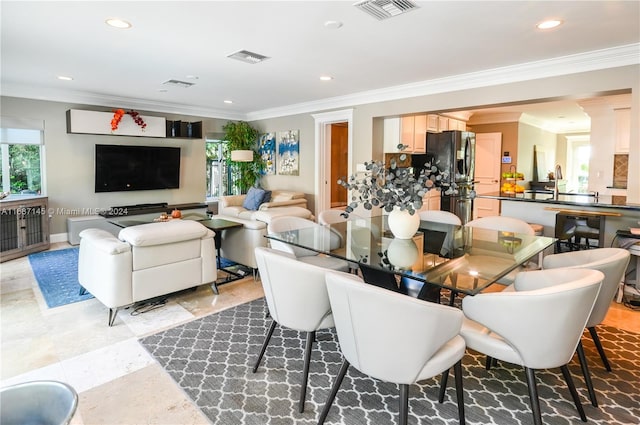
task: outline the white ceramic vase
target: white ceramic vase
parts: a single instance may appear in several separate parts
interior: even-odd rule
[[[397,207],[396,207],[388,214],[388,226],[394,237],[401,239],[411,239],[416,233],[420,224],[420,218],[418,213],[416,212],[412,215],[406,210],[401,210]]]
[[[408,269],[415,263],[418,258],[418,249],[415,243],[412,239],[402,239],[394,238],[390,243],[387,249],[387,258],[391,264],[398,268],[404,269]]]

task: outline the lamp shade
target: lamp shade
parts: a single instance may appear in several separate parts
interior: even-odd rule
[[[233,150],[235,151],[231,151],[231,161],[238,162],[252,162],[253,160],[253,153],[255,153],[251,150]]]

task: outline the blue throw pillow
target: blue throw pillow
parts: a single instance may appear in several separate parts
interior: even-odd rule
[[[264,197],[263,195],[262,203],[266,203],[271,201],[272,190],[265,190]]]
[[[263,200],[265,192],[264,190],[253,187],[251,187],[248,192],[242,205],[245,209],[254,211],[258,209]]]

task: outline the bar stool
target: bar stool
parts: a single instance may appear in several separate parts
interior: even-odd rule
[[[593,217],[587,217],[584,219],[578,220],[575,232],[575,241],[579,249],[583,248],[580,242],[583,237],[585,240],[585,249],[589,249],[593,247],[590,243],[590,239],[596,240],[598,244],[597,247],[602,247],[600,244],[601,220],[601,216],[597,216]]]
[[[577,217],[561,213],[557,213],[555,223],[555,234],[556,242],[555,253],[562,253],[561,246],[562,241],[565,241],[570,251],[578,250],[572,239],[574,238],[577,225],[576,223]]]
[[[640,295],[640,242],[637,243],[627,248],[632,257],[630,262],[635,264],[633,279],[626,277],[622,283],[621,282],[621,287],[618,293],[617,301],[618,303],[622,302],[623,297],[625,293],[629,293],[629,295],[634,296]]]

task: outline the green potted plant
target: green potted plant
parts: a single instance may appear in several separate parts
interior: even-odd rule
[[[255,186],[260,177],[260,163],[255,149],[257,145],[258,131],[245,121],[238,121],[236,122],[230,122],[223,126],[225,134],[225,139],[228,143],[226,153],[226,157],[227,165],[232,167],[237,172],[236,177],[233,181],[233,186],[237,188],[241,193],[246,193],[250,187]],[[250,151],[253,153],[251,161],[232,161],[231,154],[234,151]]]

